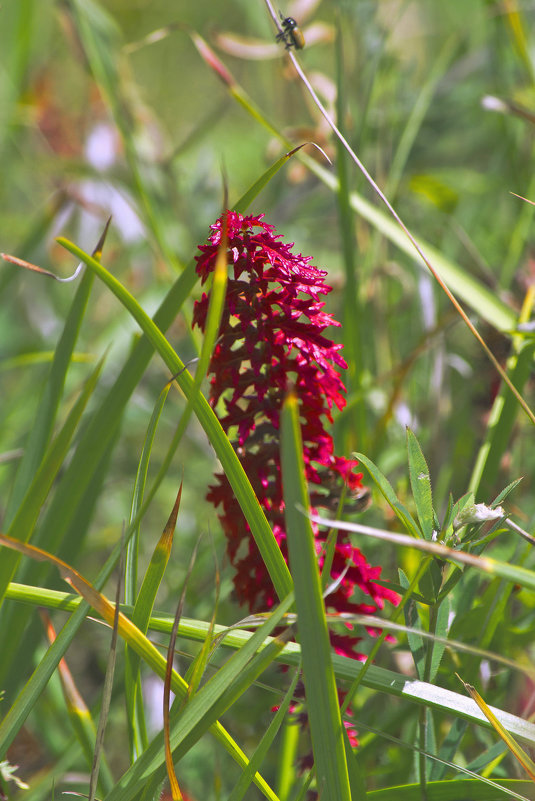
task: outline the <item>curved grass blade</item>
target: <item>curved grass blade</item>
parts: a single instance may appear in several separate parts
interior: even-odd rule
[[[405,676],[371,664],[365,670],[362,664],[352,659],[334,654],[332,658],[335,674],[338,680],[352,682],[358,681],[370,689],[419,704],[424,704],[484,727],[491,728],[483,714],[479,712],[477,705],[463,695],[417,680],[409,679]],[[69,621],[58,635],[58,640],[62,639],[62,655],[70,642],[79,623],[78,618],[87,615],[87,603],[72,594],[30,587],[21,589],[20,585],[12,584],[12,597],[33,605],[43,603],[50,607],[74,611],[74,622]],[[535,747],[535,725],[516,716],[491,707],[508,731]],[[241,650],[253,635],[248,631],[217,625],[213,628],[217,637],[221,635],[224,646]],[[179,627],[179,636],[196,641],[204,641],[212,626],[209,622],[182,618]],[[0,725],[0,751],[14,725],[14,720],[22,722],[28,699],[20,699]],[[50,668],[50,662],[55,655],[48,653],[36,670],[36,687],[31,687],[32,694],[31,698],[35,699],[57,665],[59,657]],[[275,660],[279,663],[296,667],[300,666],[301,650],[297,643],[289,642]],[[155,614],[151,617],[150,630],[167,633],[171,631],[172,621],[168,615]],[[112,554],[96,582],[100,587],[112,571],[115,562]],[[132,614],[132,607],[121,610],[126,614]],[[40,674],[46,670],[49,674],[43,681]],[[37,685],[37,678],[44,683]],[[415,542],[407,538],[410,544]]]
[[[290,563],[294,581],[299,637],[302,652],[304,681],[319,795],[326,801],[350,801],[351,795],[340,711],[335,679],[331,659],[331,651],[313,533],[309,520],[297,510],[298,505],[308,509],[308,498],[302,453],[303,449],[299,419],[298,397],[293,392],[285,399],[281,415],[281,461],[285,508],[285,517]]]
[[[9,526],[24,495],[37,471],[51,436],[65,382],[66,374],[73,357],[74,349],[87,305],[94,279],[93,273],[86,271],[73,299],[63,330],[53,355],[51,367],[43,393],[38,405],[33,426],[27,437],[22,459],[19,465],[5,515],[4,525]],[[109,227],[109,219],[92,254],[93,258],[100,259]]]
[[[352,615],[346,618],[348,622],[407,634],[415,634],[423,639],[430,639],[445,648],[476,656],[479,660],[483,659],[503,665],[535,679],[535,667],[503,656],[501,654],[468,644],[459,640],[448,638],[410,627],[373,615]],[[80,598],[74,594],[11,582],[5,597],[29,605],[74,612],[81,603]],[[233,641],[231,647],[235,648],[244,643],[241,638],[251,636],[240,626],[252,626],[256,621],[260,625],[264,618],[260,616],[254,620],[249,618],[231,627],[218,626],[211,621],[207,622],[183,617],[179,626],[179,635],[187,639],[204,642],[214,634],[220,644],[232,630],[237,632],[238,641]],[[147,630],[169,634],[172,624],[171,619],[163,613],[155,613],[149,618]],[[132,605],[121,604],[121,611],[133,620],[133,609]],[[334,619],[340,622],[340,615],[327,615],[327,620]]]
[[[238,763],[245,768],[248,762],[247,757],[217,720],[217,719],[257,676],[258,672],[246,676],[246,685],[235,679],[247,665],[265,638],[279,623],[293,601],[293,595],[289,596],[251,638],[202,689],[188,705],[171,735],[173,749],[177,744],[178,739],[189,748],[205,731],[209,730]],[[77,571],[60,559],[40,549],[0,534],[0,544],[38,561],[44,561],[57,567],[63,579],[83,597],[84,601],[95,609],[109,625],[113,625],[117,613],[118,632],[161,678],[165,678],[166,660],[157,649],[124,614]],[[162,763],[162,747],[157,737],[157,748],[150,747],[142,754],[107,798],[116,800],[116,791],[123,801],[134,797],[139,789],[139,771],[143,776],[148,764],[153,763],[145,777],[150,776]],[[26,710],[15,703],[0,725],[0,754],[15,735],[14,727]],[[272,662],[285,645],[273,639],[258,655],[261,665],[260,672]],[[56,645],[64,646],[60,638],[67,629],[66,625],[37,668],[55,661],[54,668],[59,661],[56,653],[51,654]],[[172,689],[181,698],[187,694],[187,684],[179,674],[173,671]],[[262,777],[257,774],[254,781],[267,797],[275,801],[276,796]],[[125,797],[125,776],[131,774],[135,777],[128,785],[128,792]],[[87,607],[82,603],[74,615],[85,615]],[[34,685],[31,689],[34,698],[36,689]],[[25,699],[26,707],[30,699]]]
[[[215,344],[219,334],[220,324],[226,297],[227,275],[227,220],[225,214],[225,219],[210,291],[205,331],[200,355],[198,361],[192,387],[174,439],[174,448],[178,447],[179,442],[186,428],[192,413],[196,405],[202,383],[207,373]],[[176,380],[185,370],[187,366],[183,366],[177,374],[172,377],[171,381]]]
[[[202,394],[198,393],[192,402],[195,413],[213,446],[249,524],[279,598],[286,596],[291,588],[291,581],[288,569],[265,516],[251,487],[247,477],[233,449],[223,431],[213,411]],[[172,372],[187,398],[193,394],[193,380],[176,353],[159,329],[122,284],[95,260],[64,238],[59,238],[58,242],[70,252],[89,266],[117,297],[140,326],[153,346]]]
[[[135,389],[153,354],[153,349],[146,337],[142,337],[134,346],[130,355],[104,399],[83,430],[69,465],[69,470],[64,473],[44,514],[39,526],[39,544],[46,549],[55,553],[60,552],[63,540],[70,527],[75,524],[76,515],[82,510],[86,495],[94,481],[94,476],[100,473],[102,465],[117,433],[120,420],[130,396]],[[195,264],[193,260],[173,285],[154,316],[154,323],[162,330],[166,330],[184,303],[196,281]],[[5,677],[13,661],[10,653],[17,648],[17,639],[9,638],[8,642],[4,642],[0,664],[0,686],[5,686]],[[13,610],[15,617],[9,624],[9,630],[26,631],[29,610],[20,607]],[[47,568],[39,565],[30,565],[24,574],[24,581],[37,584],[43,583]],[[164,476],[160,470],[159,481]],[[125,538],[128,542],[128,530]],[[118,551],[114,558],[118,559]]]
[[[494,782],[494,787],[474,779],[462,779],[454,781],[449,780],[429,782],[426,786],[427,801],[457,801],[461,798],[465,801],[504,801],[508,798],[516,798],[522,801],[528,801],[529,798],[519,793],[530,793],[531,785],[525,781],[513,779],[501,779],[499,783]],[[398,801],[415,801],[420,798],[420,786],[415,784],[393,786],[383,789],[368,792],[368,801],[390,801],[394,799]],[[499,784],[503,785],[503,790],[499,790]]]

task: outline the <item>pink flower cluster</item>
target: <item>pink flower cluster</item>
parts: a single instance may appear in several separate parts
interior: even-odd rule
[[[345,407],[345,389],[338,370],[347,366],[340,352],[342,346],[323,336],[326,327],[341,325],[323,310],[321,297],[332,290],[324,281],[326,273],[309,264],[310,259],[294,253],[260,216],[244,216],[229,210],[213,225],[208,244],[200,247],[201,254],[197,258],[197,271],[203,284],[214,269],[226,216],[229,277],[219,336],[210,365],[211,382],[210,403],[214,407],[272,527],[276,540],[287,561],[287,551],[279,447],[280,417],[283,399],[291,386],[299,397],[305,468],[312,508],[333,507],[345,482],[348,492],[358,498],[364,491],[355,461],[334,455],[332,436],[324,427],[333,421],[333,407]],[[271,582],[244,517],[224,474],[219,473],[207,496],[219,510],[219,517],[228,542],[228,554],[236,571],[234,582],[237,599],[252,611],[271,608],[276,600]],[[339,532],[331,572],[332,582],[344,576],[326,601],[330,612],[371,614],[386,601],[398,603],[398,594],[376,583],[382,568],[369,566],[359,549],[352,546],[345,532]],[[353,649],[359,638],[333,634],[331,640],[337,652],[359,658]],[[205,293],[194,307],[193,323],[204,331],[209,299]],[[325,542],[315,528],[318,558],[322,565]],[[373,603],[354,600],[357,586]]]

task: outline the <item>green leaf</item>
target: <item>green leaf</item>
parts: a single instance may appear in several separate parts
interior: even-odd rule
[[[431,483],[428,466],[417,439],[412,431],[407,427],[407,446],[410,481],[419,521],[425,539],[431,540],[433,536],[434,522]]]
[[[383,496],[405,528],[411,535],[417,538],[421,538],[422,534],[417,524],[411,514],[397,497],[387,478],[382,473],[376,465],[362,453],[355,453],[355,457],[366,467],[377,487]]]

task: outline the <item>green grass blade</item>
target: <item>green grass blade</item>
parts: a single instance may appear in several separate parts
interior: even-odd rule
[[[284,721],[289,709],[293,696],[301,672],[299,668],[295,673],[289,688],[286,693],[284,698],[255,751],[251,758],[248,766],[242,773],[237,783],[228,798],[228,801],[241,801],[253,780],[255,772],[259,770],[261,765],[273,743],[275,737]]]
[[[63,463],[84,410],[96,386],[102,366],[102,360],[88,379],[80,395],[60,431],[50,446],[8,530],[9,536],[24,542],[28,541],[31,537],[42,506]],[[19,558],[15,553],[5,553],[0,563],[0,603],[2,602],[5,591],[15,571]]]
[[[437,636],[437,641],[433,640],[430,646],[432,650],[430,661],[429,675],[427,680],[432,683],[436,678],[440,664],[442,658],[446,647],[444,640],[446,640],[450,621],[451,605],[449,598],[445,598],[439,605],[436,615],[435,627],[432,633]]]
[[[71,361],[81,324],[86,308],[94,278],[90,272],[86,271],[77,290],[56,349],[44,391],[37,408],[34,424],[27,438],[23,456],[16,475],[12,491],[6,511],[4,525],[9,526],[40,464],[52,432],[64,386],[67,371]]]
[[[173,749],[180,741],[186,750],[209,728],[218,741],[242,767],[248,764],[246,756],[216,719],[274,659],[284,646],[282,641],[272,640],[258,656],[253,658],[263,641],[280,622],[294,600],[290,594],[243,648],[230,659],[206,684],[187,706],[172,732],[171,741]],[[74,633],[69,625],[73,618],[85,615],[90,604],[111,626],[116,618],[116,608],[84,577],[60,559],[37,548],[0,534],[1,544],[35,559],[53,564],[59,569],[62,576],[84,599],[84,603],[80,605],[47,652],[22,693],[22,703],[17,699],[0,725],[0,754],[5,751],[23,722],[23,715],[28,713],[37,699],[36,691],[45,677],[47,681],[62,655],[56,646],[64,647],[66,638]],[[123,777],[108,798],[126,798],[133,798],[139,791],[139,781],[153,774],[164,759],[160,742],[154,747],[149,747]],[[119,634],[147,663],[162,680],[166,672],[166,659],[129,619],[119,612],[117,616]],[[186,696],[188,687],[183,678],[173,670],[172,677],[172,688],[179,699]],[[109,575],[115,561],[120,555],[121,542],[107,562],[99,578],[99,585],[103,582],[105,574]],[[258,773],[254,782],[274,801],[276,796]],[[126,797],[125,776],[134,774],[138,777],[129,783]],[[143,772],[151,759],[156,763],[146,776]]]
[[[135,481],[130,516],[130,523],[136,519],[142,505],[145,489],[151,452],[158,424],[170,387],[166,385],[160,395],[151,416],[143,445]],[[135,604],[137,595],[137,564],[139,529],[139,524],[128,543],[126,555],[125,570],[125,604]]]
[[[319,794],[324,801],[350,801],[351,797],[341,718],[336,685],[331,659],[331,651],[313,533],[310,521],[296,507],[309,508],[308,495],[304,476],[303,451],[299,419],[298,401],[296,395],[290,394],[285,401],[281,416],[281,460],[285,507],[285,519],[291,569],[294,582],[299,636],[303,659],[303,671],[317,782]]]
[[[479,451],[469,484],[469,490],[473,492],[477,499],[489,504],[492,499],[501,460],[506,452],[510,442],[512,430],[518,414],[518,404],[507,386],[502,383],[500,390],[493,404],[488,423],[484,442]],[[526,343],[520,350],[518,354],[513,354],[508,361],[507,369],[513,383],[521,393],[531,373],[535,343]]]
[[[178,761],[210,726],[219,742],[230,744],[229,736],[223,737],[220,729],[214,729],[213,721],[240,696],[266,666],[270,664],[283,647],[283,643],[272,639],[267,647],[276,646],[263,659],[263,651],[253,659],[255,653],[266,637],[280,622],[293,603],[291,594],[272,614],[261,628],[253,634],[245,647],[237,652],[202,688],[185,706],[180,716],[174,718],[171,723],[170,740],[174,760]],[[114,789],[103,801],[129,801],[134,798],[143,782],[156,771],[163,776],[165,769],[163,747],[163,734],[159,733],[146,750],[127,771]],[[173,673],[173,689],[180,697],[184,697],[183,680],[177,685],[177,674]],[[226,748],[244,768],[248,762],[239,750],[232,751]],[[276,800],[276,795],[265,785],[261,788],[269,799]],[[254,779],[258,786],[258,773]]]
[[[270,181],[295,153],[297,153],[305,145],[301,145],[282,156],[262,174],[236,203],[233,207],[235,211],[244,214],[252,202],[263,189],[267,186]]]
[[[44,549],[60,554],[63,540],[84,504],[86,495],[95,481],[95,474],[104,479],[100,471],[116,436],[122,414],[129,399],[139,382],[153,354],[153,349],[146,337],[142,337],[134,346],[130,355],[107,394],[83,431],[67,471],[63,475],[40,524],[39,533],[39,543]],[[175,281],[154,317],[154,323],[163,330],[167,329],[176,316],[197,280],[193,260],[181,276]],[[3,652],[4,658],[0,662],[0,686],[5,686],[5,678],[12,661],[5,652],[17,648],[16,638],[10,638]],[[37,584],[42,582],[48,566],[31,564],[24,573],[24,581]],[[20,608],[15,611],[17,618],[10,622],[9,630],[25,631],[28,623],[29,610]],[[17,680],[21,673],[17,667]]]
[[[476,704],[465,696],[421,681],[416,681],[396,672],[371,664],[366,668],[362,684],[370,689],[417,704],[425,704],[443,712],[447,712],[471,723],[491,728]],[[51,608],[70,610],[77,613],[82,605],[88,613],[84,602],[74,595],[35,587],[23,587],[12,583],[10,597],[26,603],[47,605]],[[503,711],[492,708],[508,731],[529,744],[535,745],[535,724]],[[332,658],[335,674],[338,680],[350,682],[360,681],[363,665],[355,660],[334,654]],[[253,636],[249,631],[218,625],[214,627],[215,636],[224,635],[223,646],[240,650]],[[199,642],[204,641],[211,626],[210,622],[181,618],[179,629],[179,636]],[[301,649],[297,643],[287,643],[284,649],[276,658],[277,662],[285,665],[299,667],[301,658]],[[152,614],[149,629],[169,634],[173,621],[169,615]],[[99,575],[98,585],[103,586],[104,576],[109,577],[118,557],[117,548]],[[121,610],[126,614],[132,614],[132,607]],[[4,729],[4,721],[0,726],[0,735]],[[66,626],[71,626],[72,617]],[[0,738],[0,752],[3,743]],[[266,644],[271,640],[266,637]]]
[[[515,584],[519,584],[531,590],[535,590],[535,572],[518,565],[471,553],[446,547],[440,543],[414,539],[405,535],[354,523],[324,519],[311,514],[311,518],[322,525],[335,526],[341,529],[392,543],[393,544],[418,550],[455,563],[472,567],[489,577],[497,576]]]
[[[88,794],[89,801],[95,801],[103,750],[105,730],[108,720],[111,702],[116,661],[118,636],[119,608],[122,591],[122,580],[124,568],[124,552],[123,548],[124,538],[124,531],[121,543],[121,558],[119,566],[119,577],[116,590],[111,639],[102,692],[101,706],[91,773]]]
[[[513,309],[508,306],[490,289],[467,273],[464,268],[450,260],[442,253],[419,236],[414,236],[417,242],[436,270],[452,292],[480,317],[498,330],[506,332],[513,330],[517,321],[517,316]],[[366,220],[422,269],[427,270],[413,246],[394,220],[386,213],[356,192],[351,192],[350,199],[352,209]],[[338,191],[338,182],[336,177],[303,153],[300,157],[314,174],[334,191]]]
[[[125,603],[137,605],[143,612],[134,615],[135,621],[142,632],[146,633],[145,619],[150,617],[157,591],[171,550],[167,549],[167,557],[163,561],[157,558],[160,554],[158,544],[149,565],[139,596],[137,594],[137,572],[139,529],[138,523],[127,545],[125,565]],[[148,740],[143,709],[143,702],[139,668],[139,657],[125,647],[125,676],[124,681],[126,708],[127,714],[131,763],[136,753],[140,753],[148,744]],[[137,518],[143,499],[151,452],[157,427],[170,388],[167,384],[159,397],[150,419],[143,446],[135,482],[130,519],[130,524]],[[162,569],[158,580],[146,583],[147,575],[151,570],[155,559]]]
[[[291,589],[291,579],[285,562],[264,514],[252,489],[245,473],[233,449],[223,431],[213,411],[202,394],[198,393],[193,402],[195,413],[213,446],[243,511],[279,597],[285,597]],[[89,266],[117,297],[140,326],[176,379],[188,399],[193,393],[193,380],[176,353],[157,326],[143,310],[126,288],[99,263],[67,240],[61,238],[57,241],[70,252]]]
[[[418,635],[417,630],[422,627],[418,614],[418,610],[416,602],[411,597],[403,608],[404,617],[406,626],[410,629],[407,633],[407,641],[415,666],[417,676],[422,680],[424,676],[424,671],[426,651],[423,638]],[[404,591],[408,590],[410,583],[408,578],[403,570],[399,569],[400,584]]]
[[[58,671],[63,694],[69,718],[76,736],[84,754],[88,767],[92,765],[96,739],[96,729],[90,712],[64,659],[59,663]],[[102,759],[99,786],[102,792],[108,792],[114,784],[114,780],[105,756]],[[49,641],[53,642],[56,636],[54,628],[48,614],[40,609],[41,617],[47,633]]]
[[[459,44],[459,36],[451,36],[446,39],[421,87],[418,96],[413,104],[398,145],[389,168],[387,180],[385,187],[385,195],[392,200],[397,193],[398,187],[409,157],[438,85],[443,78],[446,71]]]
[[[462,779],[454,781],[449,780],[443,781],[429,782],[426,786],[426,793],[428,801],[478,801],[504,801],[511,798],[529,799],[532,795],[533,784],[526,781],[511,779],[502,779],[498,783],[504,786],[503,791],[475,779]],[[390,787],[381,790],[369,791],[368,796],[369,801],[412,801],[421,801],[420,785],[413,784]]]

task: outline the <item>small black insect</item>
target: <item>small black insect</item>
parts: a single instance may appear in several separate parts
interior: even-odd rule
[[[284,18],[281,13],[282,30],[276,37],[276,41],[284,41],[286,49],[289,49],[293,46],[297,50],[303,49],[305,45],[305,41],[304,36],[295,19],[290,17]]]

